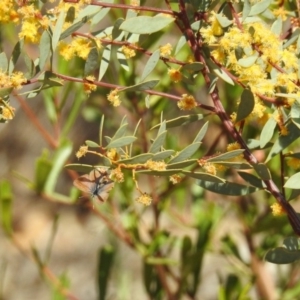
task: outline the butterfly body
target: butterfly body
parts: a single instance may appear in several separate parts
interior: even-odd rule
[[[106,169],[102,168],[97,168],[93,170],[88,174],[83,175],[76,179],[73,183],[75,187],[84,192],[90,194],[93,199],[95,197],[99,200],[103,202],[106,201],[109,195],[109,191],[113,188],[114,184],[114,183],[109,177],[109,175]]]

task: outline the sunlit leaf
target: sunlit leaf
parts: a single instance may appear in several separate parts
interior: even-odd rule
[[[181,162],[189,158],[194,154],[196,153],[196,152],[199,148],[201,144],[201,142],[196,142],[198,143],[194,143],[188,146],[181,151],[173,158],[167,163],[172,164],[179,162]]]
[[[145,66],[141,77],[141,81],[143,81],[154,69],[159,61],[160,57],[160,51],[159,49],[155,51],[154,51],[148,60]]]
[[[260,137],[260,147],[262,148],[266,146],[268,142],[272,139],[274,132],[275,129],[277,125],[277,123],[273,117],[272,117],[268,119],[268,120],[264,126],[261,132]]]
[[[186,171],[184,170],[181,172],[187,176],[194,178],[199,179],[203,181],[215,182],[216,183],[221,183],[225,182],[225,180],[221,178],[207,173],[202,172],[198,172]]]
[[[133,136],[127,136],[111,141],[110,142],[106,147],[108,149],[115,148],[119,148],[130,144],[134,142],[137,138]]]
[[[150,16],[137,16],[139,17],[135,17],[125,20],[121,25],[120,29],[133,33],[140,34],[150,34],[159,31],[173,22],[174,22],[174,19],[170,17],[162,16],[148,17]]]
[[[276,141],[275,141],[273,146],[269,153],[269,154],[266,161],[268,161],[279,153],[300,137],[300,131],[298,127],[292,122],[287,125],[288,135],[280,135]]]
[[[189,159],[191,160],[186,160],[175,163],[169,164],[167,165],[167,169],[178,169],[182,168],[181,169],[189,166],[197,162],[197,159]]]
[[[230,151],[213,157],[206,160],[208,162],[218,162],[231,159],[236,157],[242,154],[245,150],[243,149],[238,149],[236,150]]]
[[[241,96],[241,100],[239,105],[236,118],[236,122],[238,122],[248,117],[253,110],[255,104],[254,97],[251,91],[247,89],[245,89],[242,94]]]
[[[127,164],[140,164],[144,163],[149,160],[152,159],[153,155],[154,154],[149,153],[145,153],[127,159],[119,160],[118,163]]]
[[[247,195],[255,192],[259,189],[252,187],[230,182],[221,183],[217,183],[206,181],[201,180],[197,182],[201,187],[215,193],[226,195],[234,196],[238,196]]]
[[[163,132],[159,135],[158,135],[151,145],[149,151],[147,152],[152,153],[156,153],[160,151],[160,149],[164,143],[166,138],[167,132],[168,131],[165,131]]]
[[[285,188],[298,189],[300,189],[300,172],[297,173],[293,175],[288,179],[284,185]]]

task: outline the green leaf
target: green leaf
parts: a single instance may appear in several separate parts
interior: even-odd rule
[[[48,151],[44,151],[41,156],[42,157],[37,158],[37,159],[35,163],[35,172],[34,187],[36,191],[36,192],[41,193],[44,189],[46,183],[50,172],[53,165],[51,160],[48,155]]]
[[[61,37],[61,34],[63,27],[65,19],[65,11],[63,10],[61,10],[54,28],[53,30],[52,43],[52,49],[53,53],[55,51],[59,41]]]
[[[152,159],[153,155],[154,154],[149,153],[145,153],[129,158],[130,159],[119,160],[118,163],[127,164],[142,164],[151,159]]]
[[[218,162],[231,159],[236,157],[242,154],[245,150],[243,149],[239,149],[235,150],[218,155],[213,157],[206,160],[208,162]]]
[[[119,148],[130,144],[134,142],[137,138],[133,136],[127,136],[111,141],[110,142],[106,147],[107,149],[114,148]]]
[[[253,166],[255,170],[259,176],[262,180],[271,180],[271,175],[269,170],[265,164],[261,163],[257,164],[254,164]]]
[[[103,300],[107,299],[106,296],[108,288],[108,284],[110,280],[110,276],[113,265],[115,255],[115,251],[113,247],[111,245],[107,245],[103,247],[102,247],[99,254],[98,273],[97,279],[99,291],[99,300]]]
[[[54,191],[59,175],[64,166],[66,161],[69,157],[72,152],[72,143],[68,141],[63,141],[59,146],[59,147],[56,151],[52,161],[53,165],[53,166],[45,184],[45,188],[44,189],[45,193],[51,195]]]
[[[94,73],[94,72],[99,66],[99,54],[97,48],[92,48],[89,53],[87,59],[85,63],[84,70],[84,77],[85,77]]]
[[[222,28],[225,28],[229,26],[233,23],[233,21],[228,19],[227,17],[222,14],[215,14],[215,16]]]
[[[189,115],[183,116],[173,119],[166,121],[166,126],[167,130],[169,128],[181,126],[203,119],[204,115],[200,114],[191,114],[193,115]],[[156,125],[149,130],[152,130],[160,126],[160,124],[158,124]]]
[[[179,162],[181,162],[189,158],[194,154],[196,153],[199,148],[201,144],[201,142],[196,142],[198,143],[194,143],[188,146],[181,151],[173,158],[167,163],[169,164],[173,164]]]
[[[205,135],[207,131],[208,127],[208,120],[201,128],[199,131],[199,132],[195,138],[193,142],[193,143],[200,142],[201,142]]]
[[[300,189],[300,172],[297,173],[293,175],[288,179],[284,185],[285,188],[298,189]]]
[[[150,153],[154,153],[154,154],[160,151],[160,149],[164,143],[166,138],[167,132],[168,131],[165,131],[163,132],[156,137],[156,138],[151,145],[148,152]]]
[[[157,135],[158,136],[165,131],[166,131],[166,121],[164,120],[161,124],[159,129]]]
[[[209,59],[207,59],[206,62],[210,69],[214,72],[216,76],[220,78],[226,82],[231,85],[234,85],[234,82],[230,76],[223,70]]]
[[[39,47],[39,51],[40,55],[39,60],[39,66],[41,70],[43,70],[49,56],[51,52],[51,37],[48,31],[46,30],[45,30],[42,35],[40,40]]]
[[[182,70],[190,71],[194,72],[198,72],[202,70],[204,68],[204,64],[200,62],[192,62],[194,63],[189,63],[184,65],[181,69]]]
[[[159,50],[154,51],[148,60],[145,66],[140,80],[142,81],[154,70],[156,66],[159,61],[160,57],[160,50],[158,49]]]
[[[123,137],[126,132],[128,124],[129,123],[124,123],[123,126],[122,124],[120,128],[119,128],[111,139],[111,141],[118,139],[122,137]]]
[[[251,10],[251,8],[250,1],[248,0],[244,0],[243,10],[242,15],[242,21],[243,21],[248,17]]]
[[[111,56],[111,45],[106,45],[103,50],[103,52],[100,65],[98,79],[100,82],[101,80],[105,74],[108,68],[110,62]]]
[[[198,172],[186,171],[184,170],[181,172],[187,176],[194,178],[199,179],[203,181],[206,181],[218,183],[224,183],[225,181],[226,180],[219,177],[206,173],[202,172]]]
[[[8,60],[6,54],[3,52],[1,52],[0,55],[0,69],[2,72],[6,72],[8,68]]]
[[[17,62],[17,61],[21,54],[23,48],[24,42],[24,40],[22,39],[16,44],[13,50],[12,55],[9,62],[8,74],[11,74],[13,71]]]
[[[164,150],[166,151],[159,152],[153,155],[152,160],[155,161],[160,161],[165,159],[169,157],[174,154],[175,151],[173,150]]]
[[[111,8],[110,7],[104,8],[103,6],[99,12],[94,15],[91,21],[91,26],[93,26],[97,24],[99,24],[99,23],[109,12]],[[104,2],[109,3],[113,3],[113,0],[107,0]],[[95,11],[95,7],[93,4],[92,7],[93,12]]]
[[[220,194],[232,196],[242,196],[250,194],[255,192],[259,189],[249,186],[247,186],[230,182],[221,183],[217,183],[206,181],[199,180],[198,182],[197,182],[199,186],[203,187],[203,188],[218,194]]]
[[[242,66],[243,68],[247,68],[253,65],[256,61],[258,57],[258,53],[254,53],[256,54],[243,58],[242,58],[237,61],[238,65]],[[243,90],[246,91],[246,90],[247,89]]]
[[[264,259],[269,262],[277,264],[287,264],[292,263],[300,259],[300,251],[298,247],[298,239],[294,237],[289,237],[284,240],[284,246],[286,247],[278,247],[267,252]]]
[[[72,170],[82,173],[88,173],[95,168],[95,166],[83,164],[68,164],[63,167],[70,170]]]
[[[134,91],[139,91],[150,90],[152,89],[158,84],[159,80],[151,80],[149,81],[143,82],[120,90],[118,91],[122,92],[127,91],[125,92]]]
[[[254,97],[251,91],[246,89],[244,89],[244,90],[241,97],[241,101],[239,105],[237,113],[236,122],[238,122],[248,117],[253,110],[255,104]]]
[[[1,180],[0,183],[0,220],[2,227],[4,231],[7,235],[11,235],[13,233],[12,220],[12,205],[13,197],[11,189],[11,183],[6,180]]]
[[[268,119],[268,120],[264,126],[261,132],[260,137],[260,147],[263,148],[269,143],[272,138],[277,124],[274,118],[272,117]]]
[[[172,23],[175,19],[170,17],[160,16],[158,15],[154,17],[146,16],[140,16],[131,18],[124,21],[120,27],[121,30],[127,31],[132,33],[141,34],[150,34],[161,30],[165,27]]]
[[[224,166],[228,168],[241,169],[250,169],[254,168],[249,164],[244,162],[239,162],[223,161],[217,161],[219,162],[214,162],[214,164],[218,164]]]
[[[292,122],[287,125],[288,134],[283,136],[284,135],[279,136],[279,137],[275,142],[268,156],[266,161],[268,161],[271,159],[287,147],[297,139],[300,137],[300,131],[298,127]]]
[[[181,169],[172,169],[170,170],[164,170],[160,171],[152,170],[146,170],[136,171],[136,173],[148,175],[157,176],[169,176],[180,173],[181,171]]]
[[[180,50],[181,50],[184,45],[186,45],[187,41],[187,40],[185,35],[182,35],[179,39],[176,46],[174,55],[176,56]]]
[[[250,11],[249,16],[253,16],[263,13],[270,5],[272,1],[273,0],[263,0],[257,3],[252,6]]]
[[[8,87],[10,88],[1,88],[0,91],[0,97],[3,98],[9,95],[13,89],[13,87]]]
[[[120,47],[117,51],[117,59],[122,68],[127,72],[129,72],[130,69],[129,68],[127,60],[125,55],[121,49]]]
[[[74,24],[73,24],[64,31],[63,31],[59,37],[59,40],[62,40],[68,37],[73,33],[83,26],[86,23],[91,19],[96,12],[95,11],[95,6],[93,6],[94,14],[89,16],[82,17],[81,19],[78,18],[76,19]],[[56,48],[53,48],[53,52],[55,49]]]
[[[189,160],[186,160],[175,163],[169,164],[167,165],[167,169],[181,169],[189,166],[195,163],[196,161],[197,163],[197,159],[193,159]]]
[[[94,142],[95,141],[86,140],[85,143],[88,147],[93,148],[100,148],[100,145]]]
[[[238,173],[245,181],[253,186],[254,186],[260,189],[264,188],[265,185],[264,184],[262,180],[254,175],[250,173],[244,172],[242,172],[238,171]]]

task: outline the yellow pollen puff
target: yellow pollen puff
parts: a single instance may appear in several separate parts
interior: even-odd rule
[[[287,165],[294,169],[295,169],[295,170],[300,168],[300,159],[296,158],[292,158],[287,160]]]
[[[190,110],[196,107],[197,106],[197,102],[195,100],[193,96],[185,94],[183,94],[182,97],[182,99],[177,102],[179,109],[184,110]]]
[[[282,206],[278,203],[273,203],[275,204],[271,205],[272,214],[275,216],[279,216],[284,214],[284,210]]]
[[[13,119],[14,115],[15,108],[12,107],[8,105],[6,106],[0,106],[1,111],[2,110],[1,114],[3,119],[8,120],[9,120]]]
[[[169,43],[168,43],[165,45],[160,47],[159,46],[160,54],[162,57],[166,57],[166,58],[170,56],[173,48],[172,49],[172,45]]]
[[[116,149],[114,148],[112,148],[108,150],[106,156],[107,154],[107,157],[111,160],[115,161],[119,159],[119,155]]]
[[[227,145],[227,150],[228,152],[231,151],[239,149],[241,149],[241,145],[237,142],[233,142],[235,143],[231,143]]]
[[[169,69],[168,72],[169,75],[172,81],[174,81],[176,83],[180,81],[181,81],[182,77],[182,75],[180,71],[178,70],[173,69]]]
[[[127,60],[128,59],[134,57],[136,54],[135,50],[130,48],[127,46],[123,46],[122,45],[121,50],[124,54]]]
[[[145,205],[145,206],[149,206],[151,204],[152,200],[151,196],[149,194],[145,193],[143,194],[136,199],[136,201]]]
[[[118,89],[114,89],[116,90],[112,90],[107,96],[108,101],[111,102],[112,105],[116,107],[119,106],[120,106],[121,102],[119,98]]]
[[[146,167],[151,170],[162,171],[162,170],[166,170],[166,163],[163,161],[155,161],[149,160],[145,163],[145,167]]]
[[[176,174],[172,175],[171,175],[169,179],[171,183],[175,185],[176,184],[180,183],[182,181],[182,177]]]
[[[215,165],[211,163],[206,163],[203,167],[204,170],[208,173],[212,175],[216,175],[217,171]]]
[[[77,150],[76,156],[78,159],[82,157],[83,156],[85,156],[88,150],[88,146],[84,145],[83,146],[82,145],[78,151]]]
[[[117,182],[119,182],[119,183],[124,181],[124,175],[122,171],[120,171],[122,170],[118,168],[113,170],[112,169],[110,176],[111,179]]]

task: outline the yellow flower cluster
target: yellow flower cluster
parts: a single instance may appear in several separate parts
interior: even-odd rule
[[[62,41],[59,46],[59,51],[60,53],[64,58],[67,61],[71,59],[76,55],[80,57],[85,60],[87,59],[88,55],[89,54],[92,47],[92,43],[90,40],[83,38],[74,38],[71,43],[66,43]]]
[[[21,7],[18,11],[18,12],[22,21],[22,25],[21,29],[19,33],[19,38],[32,43],[38,43],[40,39],[41,35],[41,32],[49,27],[49,20],[46,16],[42,16],[41,12],[39,10],[35,9],[34,5],[28,5]]]
[[[19,17],[17,12],[16,9],[16,1],[12,0],[3,0],[1,1],[0,18],[0,23],[6,23],[13,22],[15,23],[19,21]]]
[[[217,22],[215,14],[211,14],[209,25],[200,29],[200,32],[205,42],[210,45],[214,44],[214,46],[219,45],[211,53],[213,57],[235,75],[239,81],[243,83],[250,88],[253,94],[262,95],[268,97],[274,97],[276,92],[279,90],[287,94],[294,94],[300,97],[300,90],[297,86],[299,65],[296,45],[294,44],[286,48],[283,47],[283,39],[280,39],[264,22],[256,22],[244,24],[243,31],[234,25],[226,32],[220,36],[216,32],[216,26]],[[250,117],[258,119],[265,117],[265,107],[256,95],[255,98],[255,107]],[[283,16],[284,12],[278,11],[279,15]],[[281,73],[279,67],[283,70]]]
[[[197,103],[192,95],[183,94],[181,100],[180,99],[177,103],[178,107],[182,110],[190,110],[196,107],[197,105]]]
[[[275,216],[279,216],[284,214],[284,210],[282,206],[278,203],[273,203],[275,204],[271,205],[272,214]]]
[[[300,168],[300,159],[296,158],[292,158],[287,160],[287,165],[294,169],[295,169],[295,170]]]
[[[14,72],[10,75],[9,75],[4,72],[3,73],[0,69],[0,88],[5,88],[14,87],[12,88],[20,89],[22,86],[22,84],[26,83],[27,80],[22,72]]]
[[[166,45],[159,47],[160,51],[160,55],[163,57],[167,58],[170,57],[170,56],[172,52],[172,45],[169,43],[166,44]]]
[[[181,81],[182,77],[182,72],[181,74],[180,70],[173,69],[169,69],[168,72],[169,75],[172,81],[174,81],[176,83],[180,81]]]
[[[144,193],[136,199],[136,201],[141,203],[145,205],[145,206],[149,206],[151,204],[152,200],[151,196],[149,194],[145,193]]]
[[[121,49],[121,50],[124,54],[127,60],[128,59],[134,57],[136,54],[135,50],[130,48],[126,46],[122,46]]]
[[[0,108],[0,119],[3,120],[9,120],[13,119],[14,115],[15,108],[10,106],[10,105],[6,103],[3,99],[0,98],[0,103],[1,101]]]
[[[85,82],[84,83],[84,91],[88,94],[92,93],[91,92],[96,90],[97,89],[97,85],[91,83]],[[95,77],[93,76],[87,76],[86,79],[90,81],[94,81],[95,79]]]
[[[146,167],[151,170],[162,171],[162,170],[166,170],[166,163],[163,161],[157,161],[149,160],[145,163],[145,167]]]
[[[88,146],[84,145],[83,146],[82,145],[78,151],[77,150],[76,156],[78,159],[82,157],[83,156],[85,156],[88,150]]]
[[[112,169],[110,176],[110,178],[114,181],[119,182],[119,183],[124,181],[124,173],[120,170],[122,169],[117,168],[113,170]]]
[[[116,90],[112,90],[107,96],[108,101],[111,102],[112,105],[116,107],[119,106],[120,106],[121,102],[119,98],[118,89],[114,89]]]

